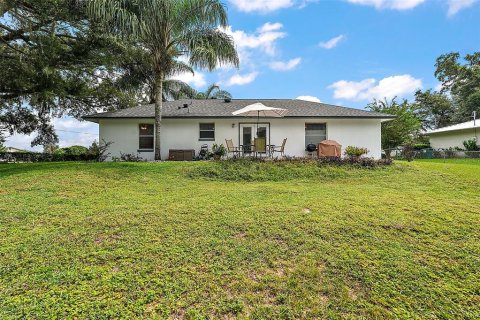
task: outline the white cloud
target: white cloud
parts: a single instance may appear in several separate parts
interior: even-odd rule
[[[299,96],[295,99],[300,100],[315,102],[319,103],[321,102],[320,99],[314,96],[302,95],[304,96]]]
[[[265,13],[275,11],[281,9],[290,7],[294,4],[294,0],[229,0],[238,10],[245,12],[258,12]]]
[[[262,27],[257,28],[257,32],[262,33],[273,31],[276,31],[283,28],[283,25],[280,23],[272,23],[268,22],[261,26]]]
[[[172,76],[171,78],[177,80],[179,80],[194,86],[194,87],[199,88],[204,87],[207,83],[205,76],[203,73],[196,71],[195,74],[190,73],[192,72],[187,72]]]
[[[298,9],[302,9],[306,7],[309,3],[315,3],[321,0],[301,0],[299,4]]]
[[[86,129],[84,128],[90,129],[97,126],[94,123],[85,121],[79,121],[73,118],[68,117],[65,117],[61,118],[57,118],[53,119],[52,123],[54,126],[56,130],[71,130]]]
[[[337,46],[340,42],[346,38],[345,35],[340,35],[338,36],[333,38],[327,41],[319,43],[319,46],[326,49],[331,49]]]
[[[96,137],[92,135],[82,134],[78,134],[78,135],[71,137],[65,137],[59,140],[59,147],[67,147],[75,145],[79,145],[87,147],[91,146],[91,145],[95,139],[98,143],[98,137]]]
[[[229,79],[226,84],[228,86],[240,85],[244,85],[250,83],[254,81],[258,74],[258,72],[252,72],[244,75],[236,74],[229,78]]]
[[[338,81],[327,87],[334,90],[334,98],[338,99],[355,100],[371,100],[374,98],[381,99],[385,98],[390,99],[396,96],[403,97],[414,93],[418,89],[422,89],[422,81],[413,77],[409,74],[401,75],[387,77],[377,82],[374,78],[366,79],[357,82],[344,80]]]
[[[59,137],[59,146],[64,147],[76,145],[90,146],[93,141],[98,139],[98,124],[85,121],[79,121],[70,117],[65,117],[61,118],[56,118],[52,120],[52,124],[53,124]],[[17,134],[7,137],[5,145],[22,149],[38,151],[42,151],[44,147],[40,146],[31,147],[31,141],[36,137],[36,133],[32,133],[31,135]]]
[[[14,134],[16,135],[9,136],[6,138],[6,142],[4,144],[5,146],[18,148],[21,149],[28,150],[41,151],[43,147],[38,147],[32,148],[31,145],[31,141],[35,138],[35,134],[30,135],[18,134]]]
[[[336,82],[329,86],[329,88],[334,90],[334,98],[341,98],[349,100],[360,100],[359,95],[370,88],[375,84],[375,79],[366,79],[358,82],[342,80]]]
[[[270,68],[277,71],[287,71],[292,70],[297,67],[300,63],[301,62],[301,58],[295,58],[288,61],[275,61],[271,63],[270,64]]]
[[[346,0],[349,2],[355,4],[371,6],[375,7],[377,9],[384,9],[405,10],[412,9],[421,4],[426,0]]]
[[[447,15],[450,17],[456,14],[461,10],[469,7],[473,5],[476,1],[477,0],[448,0],[448,10]]]
[[[227,26],[223,31],[230,35],[233,39],[237,48],[241,54],[244,49],[254,49],[258,48],[269,55],[275,55],[275,45],[277,40],[282,38],[286,36],[285,32],[280,31],[284,26],[280,23],[273,23],[267,22],[256,30],[254,33],[249,34],[242,30],[238,30],[234,31],[231,26]]]
[[[260,26],[252,32],[247,32],[243,30],[234,30],[230,25],[222,30],[233,38],[239,56],[241,69],[235,71],[230,67],[221,68],[221,72],[219,82],[223,83],[228,86],[235,85],[242,85],[254,81],[261,67],[267,66],[275,61],[280,62],[275,58],[278,56],[277,47],[277,42],[288,34],[283,31],[283,25],[278,22],[267,22]],[[296,63],[295,61],[290,63]]]

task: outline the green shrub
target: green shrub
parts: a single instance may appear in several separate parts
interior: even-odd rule
[[[68,155],[82,155],[87,154],[88,150],[89,149],[83,146],[75,145],[69,147],[61,148],[67,156]]]
[[[227,154],[227,150],[226,149],[223,145],[224,144],[217,145],[219,144],[213,144],[212,147],[212,156],[216,155],[217,156],[225,156]]]
[[[430,143],[417,143],[413,145],[413,148],[416,150],[421,150],[431,148],[431,147]]]
[[[55,150],[54,150],[52,154],[57,156],[61,156],[65,155],[66,151],[65,153],[65,148],[59,148]]]
[[[472,139],[464,141],[463,140],[463,144],[464,146],[466,151],[479,151],[480,149],[480,147],[477,143],[476,139]]]
[[[367,154],[369,151],[367,148],[351,146],[347,146],[344,152],[345,155],[349,157],[360,157],[363,155]]]
[[[232,159],[214,162],[207,162],[203,165],[194,167],[186,171],[187,176],[191,178],[204,178],[212,180],[231,181],[279,181],[299,179],[321,179],[328,180],[347,177],[358,170],[368,171],[370,169],[375,169],[387,166],[393,163],[389,160],[377,160],[370,158],[348,158],[344,159],[336,158],[323,158],[318,160],[301,158],[285,159],[287,160],[240,159]]]
[[[120,161],[129,162],[139,162],[146,161],[137,153],[138,154],[128,153],[124,153],[120,152]]]

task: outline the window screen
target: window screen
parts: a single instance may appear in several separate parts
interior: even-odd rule
[[[305,147],[309,144],[314,144],[317,146],[321,141],[326,140],[326,124],[324,123],[312,123],[308,124],[305,124]]]
[[[215,124],[213,123],[200,123],[199,130],[199,136],[200,140],[215,140]]]
[[[152,124],[140,124],[139,127],[139,149],[154,149],[154,125]]]

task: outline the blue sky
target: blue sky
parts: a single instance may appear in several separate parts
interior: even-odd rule
[[[327,103],[363,109],[372,98],[395,97],[411,99],[417,89],[435,88],[439,85],[434,76],[434,60],[441,54],[453,51],[465,54],[480,50],[480,1],[474,0],[225,0],[228,8],[230,26],[226,30],[235,40],[242,64],[238,70],[228,67],[223,67],[211,73],[199,69],[194,76],[187,74],[176,76],[200,90],[214,82],[231,92],[234,98],[294,98],[305,96]],[[62,146],[77,144],[89,145],[97,137],[98,125],[66,118],[54,120]],[[7,141],[7,145],[28,148],[32,137],[17,135]]]

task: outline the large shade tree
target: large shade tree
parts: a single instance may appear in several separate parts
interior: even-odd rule
[[[4,142],[5,142],[3,137],[1,135],[0,137],[0,152],[5,152],[6,150],[5,145],[4,147]]]
[[[368,104],[367,108],[372,111],[384,113],[397,116],[393,120],[382,122],[381,127],[381,144],[386,153],[387,158],[390,158],[391,150],[392,149],[405,144],[411,142],[418,132],[421,127],[421,121],[418,115],[418,106],[414,104],[410,104],[406,99],[402,103],[398,103],[394,97],[390,102],[386,99],[382,100],[375,100]]]
[[[473,111],[480,112],[480,51],[472,54],[467,54],[461,59],[459,52],[453,52],[444,54],[437,58],[435,75],[442,85],[441,93],[448,93],[451,95],[455,109],[454,122],[467,121],[471,119]]]
[[[191,72],[191,67],[212,70],[223,64],[231,64],[238,66],[239,60],[232,38],[220,29],[227,26],[227,14],[224,5],[218,0],[91,0],[86,2],[88,12],[94,17],[105,22],[105,26],[113,33],[135,41],[148,52],[148,63],[153,75],[153,87],[155,106],[155,159],[161,160],[161,147],[160,142],[164,80],[176,74],[186,72]],[[186,58],[188,63],[184,63],[180,58]]]
[[[129,91],[119,90],[117,84],[118,74],[123,74],[118,65],[126,64],[129,57],[138,49],[104,32],[89,20],[82,4],[74,0],[0,0],[0,68],[1,72],[0,83],[0,140],[7,131],[9,134],[38,132],[38,136],[32,141],[32,145],[55,144],[58,140],[50,119],[65,115],[78,117],[90,112],[131,106],[135,103]]]
[[[423,129],[427,130],[430,129],[434,129],[444,127],[453,124],[456,111],[452,99],[447,96],[446,94],[429,89],[425,91],[418,90],[415,94],[415,102],[418,106],[418,113],[422,120],[423,124]]]

